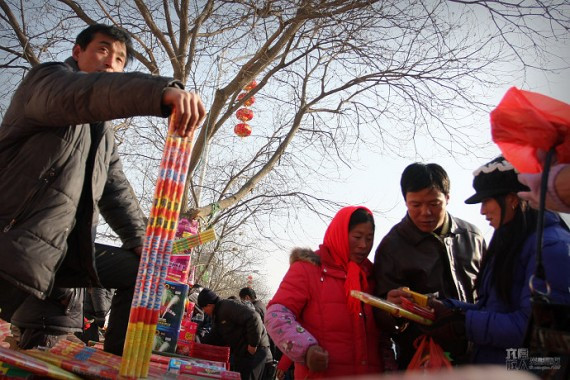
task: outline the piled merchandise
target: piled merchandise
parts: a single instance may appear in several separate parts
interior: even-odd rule
[[[226,368],[229,368],[229,364],[230,348],[199,343],[197,342],[191,342],[189,350],[189,355],[190,357],[213,361],[226,363]]]
[[[77,380],[81,378],[57,366],[31,356],[24,352],[17,351],[2,347],[0,347],[0,374],[9,378],[33,378],[34,375],[46,378]]]
[[[87,347],[82,344],[63,339],[52,348],[48,350],[35,349],[22,351],[17,351],[0,346],[0,378],[25,379],[47,378],[77,380],[82,378],[105,379],[116,379],[120,377],[119,370],[121,363],[121,357],[102,351],[102,344],[98,343],[93,347]],[[153,354],[150,356],[149,369],[146,379],[240,379],[239,373],[226,370],[227,363],[223,361],[215,361],[203,359],[186,357],[170,357]],[[0,342],[4,342],[5,338],[9,336],[8,323],[0,320]]]
[[[153,350],[157,352],[175,353],[187,355],[189,351],[189,345],[195,338],[197,324],[191,321],[192,312],[194,304],[188,301],[189,286],[194,282],[191,262],[191,249],[197,246],[216,239],[214,228],[199,233],[194,229],[189,229],[195,234],[190,234],[187,230],[182,232],[179,224],[178,235],[182,237],[173,242],[173,247],[163,289],[159,316],[154,339]],[[183,219],[180,225],[187,225],[187,220]]]
[[[48,351],[32,350],[25,351],[30,355],[69,371],[90,378],[115,379],[119,376],[119,370],[121,363],[121,357],[114,355],[92,347],[86,347],[81,344],[65,340],[61,340],[52,348]],[[150,362],[147,377],[153,379],[157,379],[164,378],[167,373],[167,368]]]

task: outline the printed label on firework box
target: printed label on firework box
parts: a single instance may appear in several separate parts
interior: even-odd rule
[[[153,351],[160,352],[175,353],[177,343],[178,335],[178,331],[173,329],[167,328],[162,326],[158,326],[155,334],[153,347]]]
[[[183,359],[175,358],[171,358],[168,367],[168,372],[173,373],[179,374],[182,365],[189,365],[220,371],[225,371],[225,363],[193,358],[188,357]]]
[[[158,320],[158,326],[170,328],[179,331],[184,314],[185,306],[185,302],[187,298],[189,287],[187,284],[178,283],[176,282],[166,281],[164,285],[164,289],[162,297],[160,312]]]
[[[225,379],[230,380],[237,379],[241,379],[240,373],[231,371],[223,370],[216,368],[206,368],[199,366],[191,364],[181,364],[179,372],[180,374],[184,374],[191,375],[193,379]]]
[[[188,283],[189,275],[191,268],[191,255],[183,254],[178,255],[173,253],[170,258],[170,263],[167,271],[166,280],[169,281],[184,283]]]

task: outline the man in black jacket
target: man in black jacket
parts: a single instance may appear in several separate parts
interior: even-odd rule
[[[31,304],[30,313],[41,312],[45,302],[51,310],[56,306],[63,315],[70,309],[70,303],[78,302],[73,289],[96,286],[117,289],[112,305],[105,350],[121,355],[145,231],[144,215],[124,174],[116,146],[113,126],[107,120],[138,116],[154,116],[165,117],[173,113],[174,123],[170,132],[187,137],[204,120],[205,109],[199,96],[182,90],[182,84],[169,78],[139,73],[121,73],[134,52],[129,34],[118,27],[96,24],[88,27],[78,35],[70,58],[64,62],[53,62],[38,65],[31,69],[14,94],[0,126],[0,195],[0,318],[10,321],[19,308]],[[123,250],[103,250],[95,255],[94,240],[99,211],[121,240]]]
[[[204,312],[212,317],[213,323],[212,332],[204,338],[201,342],[222,346],[229,346],[232,359],[232,370],[241,373],[241,380],[256,380],[261,379],[266,362],[272,361],[272,357],[269,348],[269,339],[261,318],[257,312],[237,300],[225,299],[220,299],[217,294],[208,288],[203,288],[198,297],[198,305]]]
[[[449,200],[450,182],[448,175],[440,165],[433,163],[412,163],[402,173],[400,185],[407,209],[407,213],[403,220],[394,226],[382,240],[376,251],[374,262],[374,269],[376,285],[375,295],[397,304],[401,304],[401,297],[412,299],[402,288],[407,287],[413,291],[425,294],[434,293],[441,297],[458,299],[467,302],[473,302],[475,297],[474,282],[479,269],[480,260],[486,248],[484,238],[477,227],[449,214],[446,208]],[[383,331],[392,332],[396,347],[399,369],[405,370],[415,351],[412,343],[422,333],[415,324],[396,320],[384,312],[375,309],[375,316]],[[457,347],[443,347],[455,354],[454,360],[458,363],[467,342],[458,342]]]

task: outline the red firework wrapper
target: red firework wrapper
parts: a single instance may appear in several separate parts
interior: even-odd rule
[[[0,347],[0,361],[43,377],[47,377],[56,379],[73,380],[79,380],[81,378],[52,364],[46,362],[21,351],[16,351]]]
[[[49,352],[31,350],[29,354],[37,358],[61,368],[81,376],[94,377],[101,379],[116,379],[118,376],[118,369],[112,367],[97,363],[70,358]]]
[[[61,339],[49,352],[40,352],[41,358],[63,368],[83,376],[91,378],[110,378],[115,379],[119,377],[119,371],[121,364],[121,357],[108,353],[94,347],[87,347],[80,344]],[[152,363],[149,368],[147,378],[152,379],[161,379],[165,378],[166,370],[167,366],[162,363]]]

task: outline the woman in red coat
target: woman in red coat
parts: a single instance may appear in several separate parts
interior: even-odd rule
[[[374,224],[372,213],[367,208],[350,206],[340,210],[333,219],[318,250],[314,252],[308,249],[295,249],[291,255],[291,265],[274,297],[270,302],[267,311],[265,322],[269,334],[281,351],[295,362],[295,378],[312,378],[354,375],[383,372],[385,365],[394,363],[389,340],[381,337],[374,320],[371,307],[350,296],[351,289],[372,293],[372,264],[367,258],[373,244]]]

